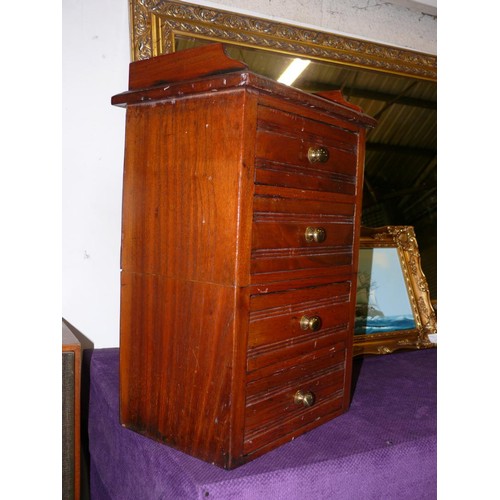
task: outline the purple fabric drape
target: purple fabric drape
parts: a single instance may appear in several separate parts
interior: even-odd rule
[[[90,458],[91,500],[223,499],[228,500],[278,499],[295,500],[347,499],[420,500],[436,498],[437,479],[436,474],[436,349],[395,353],[391,355],[355,359],[354,366],[352,405],[347,413],[255,460],[232,471],[225,471],[125,429],[119,425],[118,386],[119,349],[98,349],[86,355],[86,364],[90,381],[89,391],[88,430]]]

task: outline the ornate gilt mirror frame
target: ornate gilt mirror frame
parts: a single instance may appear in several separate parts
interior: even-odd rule
[[[188,3],[168,0],[129,0],[131,60],[136,61],[176,51],[176,40],[189,38],[204,41],[219,42],[252,49],[259,49],[289,56],[302,57],[321,62],[434,82],[437,80],[437,56],[431,55],[310,29]],[[355,335],[354,354],[386,354],[398,349],[431,347],[435,345],[429,339],[436,331],[436,317],[431,304],[427,283],[420,266],[420,256],[412,227],[393,226],[374,230],[362,238],[361,245],[397,247],[415,320],[415,328],[383,334]]]
[[[141,60],[175,51],[175,37],[187,37],[260,49],[325,62],[330,62],[360,68],[433,81],[437,80],[437,60],[435,56],[334,34],[271,21],[193,4],[166,0],[129,0],[130,20],[131,61]]]
[[[437,331],[436,315],[431,303],[427,281],[422,271],[419,250],[413,227],[409,226],[388,226],[379,228],[362,228],[360,242],[360,249],[392,248],[396,249],[400,264],[391,269],[384,269],[384,273],[400,274],[402,279],[402,290],[381,290],[389,298],[395,294],[404,295],[406,290],[414,326],[413,328],[399,329],[400,325],[391,329],[389,318],[384,318],[382,313],[375,309],[370,315],[376,320],[371,324],[380,325],[380,329],[384,333],[376,333],[377,327],[371,334],[354,334],[354,355],[367,354],[388,354],[399,349],[418,349],[436,347],[435,341]],[[358,276],[358,291],[357,310],[361,302],[360,295],[360,272]]]

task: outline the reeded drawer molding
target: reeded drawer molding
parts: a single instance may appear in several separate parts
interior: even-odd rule
[[[261,385],[260,389],[247,397],[246,402],[247,409],[261,402],[272,398],[277,395],[287,391],[290,389],[294,389],[298,386],[307,386],[317,379],[339,372],[343,371],[345,366],[343,359],[335,364],[331,364],[329,358],[325,358],[324,362],[325,366],[311,373],[309,368],[306,375],[300,374],[299,376],[287,381],[278,386],[268,387],[259,380],[253,383],[249,383],[247,387],[250,392],[252,385]],[[275,377],[274,373],[270,378]],[[298,372],[298,367],[294,367]]]
[[[324,417],[342,407],[344,394],[343,387],[345,375],[345,351],[343,351],[341,360],[332,364],[329,358],[315,360],[303,367],[299,365],[291,368],[279,385],[273,387],[272,375],[265,380],[259,380],[254,383],[249,383],[247,390],[251,393],[247,396],[246,405],[244,444],[244,451],[248,454],[274,439],[279,439],[288,433],[296,431],[301,427],[316,419]],[[299,389],[313,394],[314,402],[309,408],[296,403],[294,397]],[[253,394],[252,385],[257,386],[257,391]],[[271,380],[270,386],[266,385],[267,380]],[[313,363],[317,363],[318,367],[314,369]]]
[[[254,207],[252,233],[251,274],[263,274],[271,272],[288,271],[322,267],[349,266],[352,262],[354,238],[354,205],[347,203],[341,203],[334,201],[300,200],[278,196],[263,196],[255,195],[254,200]],[[322,231],[323,239],[316,241],[307,238],[310,231]]]
[[[323,357],[335,355],[345,351],[346,346],[344,341],[347,336],[347,324],[345,323],[326,330],[323,334],[315,336],[311,334],[307,339],[305,336],[300,339],[285,340],[279,343],[262,346],[262,348],[250,349],[247,362],[247,367],[248,371],[247,380],[255,380],[260,377],[275,374],[289,367],[308,362]]]
[[[293,224],[324,224],[328,223],[333,224],[352,224],[354,219],[353,215],[347,214],[327,214],[302,213],[286,212],[274,212],[254,211],[254,222],[259,223],[277,223],[275,222]]]
[[[272,106],[261,103],[257,109],[257,130],[267,131],[281,134],[284,136],[294,138],[298,137],[307,141],[324,140],[337,149],[340,149],[354,153],[356,150],[356,134],[342,126],[336,126],[322,121],[317,116],[313,119],[310,117],[306,117],[301,114],[280,110]]]
[[[348,302],[349,298],[349,290],[344,293],[307,301],[302,301],[296,304],[292,303],[274,307],[270,307],[262,310],[251,311],[249,317],[250,324],[257,321],[265,319],[270,319],[275,317],[306,313],[312,310],[317,310],[323,308],[327,308],[334,305]]]
[[[352,255],[352,246],[339,246],[323,246],[315,248],[289,248],[291,247],[284,248],[256,249],[252,251],[252,259],[258,260],[259,259],[298,257],[305,256],[310,257],[319,256]]]
[[[256,149],[255,154],[255,183],[260,184],[339,193],[354,195],[356,191],[356,153],[357,139],[356,134],[316,121],[292,113],[288,113],[264,106],[258,106]]]

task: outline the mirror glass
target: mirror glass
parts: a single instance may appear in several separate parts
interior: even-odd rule
[[[365,113],[377,119],[379,124],[367,134],[362,224],[371,227],[378,227],[390,225],[413,226],[418,240],[423,267],[429,286],[432,300],[437,298],[436,275],[437,159],[437,82],[354,67],[330,62],[311,61],[291,86],[310,92],[340,89],[347,100],[361,107]],[[254,72],[277,81],[295,57],[272,51],[229,44],[225,44],[228,56],[242,61]],[[175,34],[175,52],[211,42],[204,40]]]

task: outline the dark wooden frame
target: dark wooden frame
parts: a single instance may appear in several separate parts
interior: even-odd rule
[[[62,320],[62,346],[63,364],[65,355],[69,355],[73,363],[73,373],[74,377],[70,380],[63,381],[63,391],[65,383],[69,385],[73,386],[73,401],[67,403],[71,403],[74,422],[73,429],[67,432],[72,435],[73,445],[73,459],[72,457],[73,471],[66,477],[64,476],[65,472],[63,468],[63,489],[67,485],[72,483],[74,490],[74,500],[80,500],[81,474],[80,458],[81,442],[80,430],[81,426],[81,366],[82,348],[80,342]],[[68,410],[63,407],[63,418],[65,410]],[[63,442],[63,450],[66,445]],[[63,404],[64,406],[64,393],[63,395]],[[63,376],[64,374],[64,364],[63,366]]]

